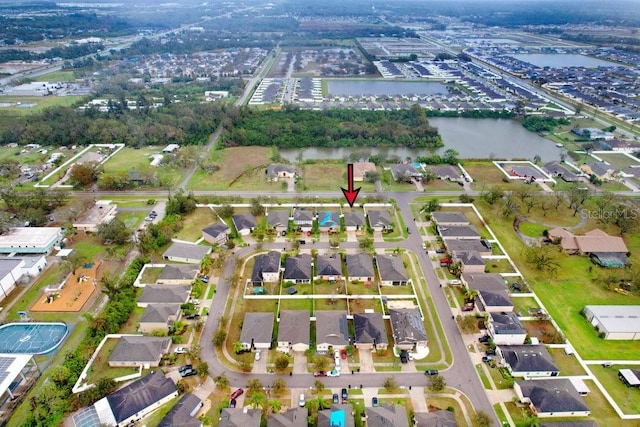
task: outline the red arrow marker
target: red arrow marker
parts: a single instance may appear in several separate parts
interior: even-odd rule
[[[347,164],[348,172],[348,189],[342,188],[341,189],[350,207],[352,207],[356,199],[361,188],[354,189],[353,170],[353,164]]]

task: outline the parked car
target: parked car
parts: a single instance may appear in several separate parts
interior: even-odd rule
[[[411,352],[407,352],[408,359],[409,361],[413,361],[414,359],[414,354]]]
[[[338,404],[339,402],[339,395],[337,394],[333,394],[333,396],[332,403],[334,404]]]
[[[190,320],[192,319],[196,319],[200,317],[200,315],[196,313],[190,313],[185,316],[185,318]]]
[[[406,351],[404,350],[402,350],[400,354],[400,357],[401,363],[405,364],[408,363],[408,355]]]
[[[491,250],[492,248],[491,242],[487,241],[489,240],[481,239],[481,244],[487,248],[487,249]]]
[[[325,377],[327,376],[327,372],[325,371],[316,371],[313,373],[314,377]]]
[[[304,407],[306,403],[305,396],[304,392],[299,395],[299,403],[298,401],[299,407]]]
[[[490,356],[495,356],[496,354],[496,353],[495,349],[488,349],[487,351],[486,349],[485,355]]]
[[[198,305],[200,305],[200,300],[198,299],[190,299],[190,302],[197,306]]]
[[[347,353],[346,349],[342,349],[340,352],[340,355],[343,360],[346,360],[347,358]]]
[[[342,402],[342,403],[346,403],[348,400],[348,392],[346,388],[342,388],[341,392]]]
[[[423,242],[422,245],[422,249],[425,250],[426,250],[426,243]]]
[[[610,362],[605,362],[601,364],[603,365],[602,366],[607,368],[612,366],[612,363]]]
[[[449,266],[450,265],[454,262],[452,258],[442,258],[439,260],[440,266],[445,267]]]
[[[235,399],[231,399],[229,403],[229,408],[235,408],[237,403]]]
[[[195,375],[197,374],[196,370],[192,369],[188,369],[181,372],[180,373],[183,378]]]
[[[484,343],[488,342],[490,340],[490,336],[486,335],[481,337],[478,340],[479,342]]]
[[[335,351],[334,349],[334,359],[339,359],[340,357],[340,350],[336,349]]]
[[[444,248],[438,248],[434,251],[437,252],[435,253],[442,254],[446,252]]]
[[[452,285],[460,285],[463,283],[459,280],[457,279],[453,279],[449,281],[449,284]]]
[[[232,394],[231,392],[230,398],[232,399],[236,399],[241,395],[245,392],[244,391],[242,388],[237,388]]]
[[[375,395],[373,398],[372,396],[372,407],[378,407],[379,405],[378,399]]]
[[[181,373],[186,370],[190,370],[192,369],[192,365],[190,364],[186,364],[188,365],[184,365],[179,368],[179,372]]]
[[[341,366],[340,359],[339,357],[334,360],[335,364],[335,370],[340,371],[341,371]]]
[[[207,275],[203,275],[199,277],[199,280],[203,282],[204,283],[208,283],[209,281],[209,276]]]
[[[426,375],[438,375],[438,370],[434,369],[428,369],[424,371],[425,376]]]
[[[483,362],[487,363],[494,360],[493,356],[483,356],[482,359]]]
[[[327,376],[330,377],[338,377],[340,376],[340,372],[334,369],[334,370],[331,371],[327,373]]]
[[[261,352],[259,349],[257,352],[256,350],[255,357],[255,361],[259,361],[261,358]]]
[[[302,245],[306,244],[306,240],[301,240],[303,239],[299,240],[298,239],[298,243],[301,245]]]
[[[179,354],[186,354],[188,351],[187,347],[180,346],[182,347],[177,347],[174,349],[174,353]]]
[[[292,286],[287,288],[287,292],[289,295],[293,295],[297,294],[297,290],[296,288]]]

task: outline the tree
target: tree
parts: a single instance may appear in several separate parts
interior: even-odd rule
[[[254,198],[252,199],[251,200],[251,214],[255,216],[260,216],[264,215],[265,211],[265,207],[261,204],[261,200],[258,198]]]
[[[397,389],[398,388],[398,384],[394,377],[388,377],[383,381],[383,386],[387,392],[391,392]]]
[[[591,192],[588,188],[584,187],[572,187],[568,192],[567,196],[569,200],[569,206],[573,211],[573,215],[574,217],[583,205],[591,196]]]
[[[428,200],[430,201],[421,208],[421,212],[431,213],[432,212],[437,211],[440,207],[438,199],[433,198],[435,199]]]
[[[316,398],[311,401],[310,400],[310,404],[316,411],[319,410],[323,410],[329,408],[330,406],[329,402],[322,396],[324,395],[317,395]]]
[[[326,371],[327,367],[329,366],[329,362],[328,358],[322,355],[316,355],[314,358],[314,370],[319,371]]]
[[[209,373],[208,362],[202,362],[197,365],[196,370],[197,374],[202,378],[208,377]]]
[[[248,404],[252,406],[253,409],[257,409],[258,407],[263,408],[267,407],[266,406],[266,397],[264,393],[262,392],[254,392],[246,399]]]
[[[489,427],[493,424],[489,415],[482,411],[478,411],[476,414],[475,419],[475,425],[478,427]]]
[[[450,273],[459,279],[462,275],[462,266],[461,262],[454,262],[450,264],[448,268]]]
[[[441,391],[445,388],[446,384],[444,377],[440,375],[435,375],[429,377],[428,385],[431,390],[435,392],[437,392]]]
[[[110,241],[116,244],[123,244],[129,239],[131,232],[126,226],[122,220],[118,218],[114,218],[113,220],[107,223],[103,223],[98,226],[98,230],[97,234],[99,238],[103,244],[108,241]]]
[[[317,392],[317,394],[320,394],[324,389],[325,391],[325,385],[322,381],[318,380],[315,380],[314,382],[314,386]]]
[[[443,162],[451,165],[455,165],[459,163],[459,158],[458,160],[459,153],[454,149],[446,149],[442,156],[442,158]]]
[[[81,164],[76,163],[72,167],[69,176],[69,182],[75,187],[80,188],[89,186],[97,181],[102,169],[98,162],[88,162]]]
[[[117,277],[104,274],[100,279],[99,284],[102,289],[102,292],[107,295],[110,299],[114,299],[120,289],[120,283]]]
[[[243,345],[241,342],[237,341],[236,341],[232,343],[232,348],[235,353],[238,354],[243,350]]]
[[[275,370],[278,372],[284,372],[289,366],[290,361],[288,356],[285,354],[281,354],[276,357],[275,362]]]
[[[274,394],[278,395],[282,395],[286,391],[287,385],[286,381],[282,378],[275,378],[273,382],[271,388]]]
[[[474,302],[478,294],[478,291],[475,289],[470,288],[466,288],[464,294],[465,302]]]
[[[230,218],[234,215],[235,211],[233,207],[227,204],[221,206],[216,209],[216,214],[220,217],[225,219],[229,219]]]
[[[230,383],[229,379],[228,378],[224,372],[218,376],[214,377],[213,380],[216,385],[217,389],[224,389],[228,387]]]
[[[257,393],[263,389],[263,385],[259,379],[255,378],[248,381],[246,386],[247,390],[253,393]]]
[[[491,205],[492,205],[499,200],[504,196],[504,191],[495,185],[494,187],[491,187],[488,191],[484,192],[481,196],[485,201]]]
[[[219,328],[214,334],[212,341],[215,347],[221,347],[224,343],[226,339],[227,335],[227,334],[223,329]]]
[[[272,413],[279,413],[282,407],[282,406],[279,400],[277,399],[269,399],[267,403],[267,404],[270,409]]]
[[[380,180],[380,173],[376,171],[365,171],[364,176],[364,181],[370,183],[375,183]]]
[[[538,245],[529,247],[525,251],[525,258],[527,262],[534,266],[538,270],[547,271],[551,277],[556,272],[560,265],[558,261],[558,253],[554,246],[548,245]]]

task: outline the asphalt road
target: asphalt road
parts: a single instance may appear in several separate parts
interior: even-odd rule
[[[481,410],[492,416],[495,425],[499,425],[491,404],[478,377],[456,324],[452,317],[450,308],[428,256],[422,248],[422,239],[414,222],[410,220],[413,216],[408,205],[415,194],[398,193],[394,197],[411,233],[408,238],[399,245],[416,253],[443,328],[453,356],[453,366],[441,371],[449,387],[455,388],[467,395],[476,410]],[[276,377],[281,377],[286,380],[289,388],[307,388],[313,386],[315,379],[311,374],[280,375],[276,374],[250,374],[228,370],[217,358],[211,340],[219,325],[219,316],[223,313],[230,294],[229,278],[233,275],[235,265],[234,258],[241,258],[253,252],[253,247],[239,249],[228,258],[223,268],[216,290],[216,294],[209,309],[209,315],[205,323],[201,343],[201,359],[208,363],[211,376],[214,377],[224,372],[234,387],[244,387],[249,379],[258,378],[264,385],[271,384]],[[421,372],[385,372],[383,373],[357,373],[353,375],[347,374],[337,378],[323,378],[326,387],[381,387],[385,379],[392,374],[401,386],[426,386],[426,378]],[[398,247],[398,242],[375,245],[378,247]],[[317,243],[313,246],[319,249],[329,245]],[[342,248],[356,243],[340,245]],[[262,245],[266,250],[269,245]],[[278,249],[284,245],[278,244]]]

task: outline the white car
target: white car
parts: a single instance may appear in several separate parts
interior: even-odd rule
[[[304,392],[299,395],[299,405],[300,407],[304,407],[306,403],[305,396]]]
[[[340,372],[336,370],[333,370],[327,373],[328,378],[329,377],[338,377],[340,376]]]
[[[340,371],[341,369],[340,358],[336,358],[335,361],[335,370]]]
[[[187,347],[177,347],[176,349],[175,347],[174,353],[179,354],[186,354],[188,351]]]
[[[334,359],[339,359],[340,357],[340,352],[339,350],[335,350],[334,353]]]
[[[423,242],[422,245],[422,249],[425,250],[426,250],[426,243]]]
[[[412,352],[408,352],[408,357],[409,361],[413,361],[414,359],[414,354]]]
[[[261,357],[261,352],[259,349],[257,352],[256,350],[255,357],[255,361],[259,361]]]
[[[190,299],[190,302],[194,304],[195,305],[200,305],[200,300],[198,299]]]

